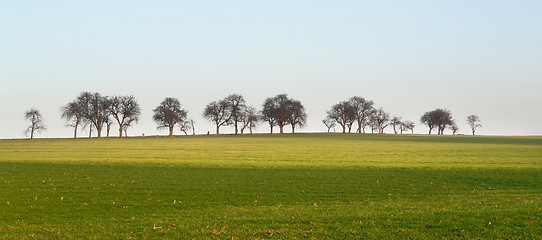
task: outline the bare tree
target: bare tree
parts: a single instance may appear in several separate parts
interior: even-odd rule
[[[192,130],[192,134],[194,137],[195,133],[195,121],[192,119],[191,119],[187,122],[189,122]]]
[[[380,134],[383,134],[384,133],[384,129],[389,125],[390,118],[389,113],[385,112],[382,108],[378,108],[380,109],[374,111],[374,116],[373,114],[374,120],[378,126],[378,130]]]
[[[353,108],[355,117],[358,124],[357,134],[358,133],[365,133],[365,131],[366,121],[367,121],[372,109],[373,109],[374,102],[363,98],[358,96],[355,96],[351,98],[350,97],[349,102],[352,107]]]
[[[322,120],[323,124],[325,125],[327,129],[327,133],[330,133],[330,129],[334,127],[336,122],[335,120],[328,117],[325,118],[327,119]]]
[[[136,121],[134,120],[136,119],[126,119],[123,125],[124,136],[127,137],[128,137],[127,130],[132,126],[132,122]]]
[[[216,134],[220,134],[219,130],[221,126],[229,124],[231,121],[231,116],[229,104],[228,102],[224,100],[217,101],[219,102],[214,101],[210,103],[205,107],[203,116],[208,120],[213,122],[216,126]]]
[[[411,130],[411,133],[414,134],[413,132],[414,126],[415,128],[415,123],[411,121],[405,121],[404,123],[403,121],[403,126],[405,130]]]
[[[106,128],[106,137],[108,137],[109,139],[110,135],[110,130],[113,123],[113,122],[109,116],[105,122]]]
[[[77,101],[80,108],[86,120],[93,124],[97,132],[99,139],[101,136],[102,128],[108,119],[109,111],[108,112],[110,102],[107,97],[102,96],[101,94],[96,92],[94,93],[87,92],[83,92],[78,96]]]
[[[476,115],[469,115],[467,118],[467,122],[469,125],[472,131],[472,134],[475,135],[475,130],[476,132],[477,128],[482,127],[481,122],[478,116]]]
[[[447,126],[451,126],[453,123],[453,119],[449,110],[445,109],[437,109],[433,111],[433,113],[435,116],[436,124],[438,127],[438,129],[439,135],[443,135],[443,133],[445,129]]]
[[[77,138],[77,133],[78,127],[82,125],[84,126],[85,124],[85,119],[80,107],[77,101],[73,101],[62,107],[61,108],[61,118],[67,119],[65,120],[68,121],[67,126],[75,128],[74,129],[74,139]]]
[[[458,131],[459,129],[455,122],[455,120],[450,127],[451,131],[452,129],[452,134],[455,135]]]
[[[392,126],[395,134],[398,134],[398,129],[402,135],[403,128],[403,122],[402,122],[400,117],[399,117],[396,116],[391,119],[390,123]]]
[[[444,131],[447,126],[451,126],[453,122],[452,116],[449,110],[439,108],[432,111],[426,112],[420,119],[421,123],[427,125],[429,128],[429,135],[430,135],[433,128],[437,126],[438,134],[442,135]]]
[[[420,122],[425,125],[427,125],[429,129],[429,133],[427,134],[431,135],[431,133],[436,124],[435,121],[433,114],[432,116],[432,111],[424,113],[420,119]]]
[[[292,128],[292,133],[295,133],[295,127],[299,125],[300,128],[305,126],[307,121],[307,114],[306,114],[304,106],[302,105],[300,101],[291,99],[289,102],[287,108],[288,116],[289,114],[288,121]]]
[[[380,131],[379,124],[376,115],[376,109],[373,109],[370,114],[368,119],[370,130],[371,128],[371,133],[373,134]]]
[[[122,134],[125,129],[124,125],[128,122],[131,124],[133,123],[137,123],[141,114],[141,110],[139,105],[134,96],[130,95],[128,96],[115,96],[110,99],[110,105],[108,110],[112,117],[116,120],[119,127],[119,138],[122,138]]]
[[[223,99],[228,103],[230,118],[230,123],[234,125],[235,130],[235,134],[238,134],[238,123],[242,122],[243,120],[243,113],[245,106],[246,108],[246,103],[242,95],[236,94],[232,94]]]
[[[262,106],[262,110],[260,116],[262,121],[266,122],[269,124],[270,128],[270,133],[273,134],[273,129],[277,124],[276,117],[277,105],[274,98],[267,98],[264,102]]]
[[[274,114],[274,119],[275,119],[278,126],[279,126],[280,132],[282,135],[284,126],[290,124],[289,119],[290,121],[290,114],[288,110],[288,106],[289,106],[292,100],[288,98],[286,94],[279,94],[273,98],[273,100],[276,105],[275,111],[273,112]]]
[[[35,133],[40,132],[46,130],[46,127],[43,121],[43,117],[39,111],[33,108],[29,109],[31,110],[25,112],[25,119],[29,120],[32,124],[26,129],[25,134],[30,134],[30,138],[33,139]]]
[[[327,117],[331,119],[334,119],[342,128],[342,133],[346,133],[346,128],[348,128],[348,133],[350,133],[354,121],[356,121],[356,114],[355,110],[350,104],[348,101],[343,101],[339,103],[334,105],[333,105],[331,109],[327,112]]]
[[[188,135],[188,130],[189,132],[192,128],[192,126],[190,120],[186,121],[184,121],[179,124],[180,130],[186,135]]]
[[[248,127],[251,134],[252,134],[252,130],[256,127],[260,117],[257,112],[255,108],[248,106],[249,107],[244,107],[243,111],[241,113],[241,124],[242,122],[241,130],[241,134],[244,134],[244,130]]]
[[[167,97],[160,104],[160,105],[153,110],[154,114],[153,119],[158,125],[157,129],[162,129],[167,128],[169,131],[169,137],[173,136],[173,132],[175,125],[180,124],[184,122],[187,116],[187,111],[182,108],[179,99],[175,98]]]

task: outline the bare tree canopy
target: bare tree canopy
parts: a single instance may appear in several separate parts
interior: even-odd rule
[[[234,126],[235,132],[235,134],[238,134],[238,123],[241,123],[243,120],[243,113],[245,109],[246,105],[246,103],[242,95],[236,94],[232,94],[223,99],[226,101],[229,108],[230,118],[230,123]]]
[[[450,127],[451,131],[452,129],[452,134],[454,135],[459,131],[459,127],[456,125],[455,121],[453,121]]]
[[[295,129],[298,125],[300,128],[305,126],[307,121],[307,114],[306,114],[304,106],[302,105],[300,101],[291,99],[288,104],[287,106],[288,116],[288,121],[292,128],[292,133],[295,133]]]
[[[276,114],[278,107],[276,103],[274,98],[267,98],[264,102],[262,106],[262,110],[260,116],[262,121],[266,122],[269,124],[270,128],[270,133],[273,134],[273,127],[277,125]]]
[[[241,130],[241,134],[243,134],[245,129],[248,127],[249,130],[251,134],[256,127],[260,119],[260,117],[257,112],[255,108],[248,106],[250,107],[245,107],[243,111],[240,113],[242,114],[241,121],[242,125]]]
[[[469,115],[467,118],[467,122],[469,125],[472,131],[472,135],[475,135],[477,128],[482,127],[481,122],[478,116],[476,115]]]
[[[413,132],[414,126],[415,128],[415,123],[411,121],[407,121],[403,122],[403,128],[406,130],[410,130],[412,134],[414,134]]]
[[[224,100],[217,101],[219,102],[214,101],[210,103],[205,107],[203,115],[206,119],[212,122],[216,125],[216,134],[220,134],[220,127],[224,125],[228,125],[231,121],[231,114],[229,105],[228,101]]]
[[[188,131],[192,130],[192,122],[190,122],[194,120],[187,120],[189,121],[184,121],[179,124],[180,130],[186,135],[188,135]]]
[[[119,127],[119,138],[121,138],[123,134],[123,130],[126,130],[125,125],[127,123],[130,125],[134,123],[137,123],[141,114],[141,110],[139,105],[134,96],[131,95],[127,96],[115,96],[109,99],[110,105],[108,110],[112,117],[116,120]]]
[[[283,129],[285,125],[289,124],[289,117],[288,106],[290,103],[291,99],[288,98],[286,94],[279,94],[272,99],[275,103],[276,108],[274,112],[274,117],[276,121],[279,128],[281,134],[283,133]]]
[[[40,132],[46,130],[46,126],[43,122],[43,118],[41,114],[38,110],[32,108],[31,110],[25,112],[25,119],[29,120],[32,124],[27,128],[25,132],[27,135],[30,134],[30,138],[33,139],[35,133]]]
[[[437,127],[439,136],[440,135],[442,135],[444,131],[447,126],[451,126],[453,123],[453,119],[451,114],[449,110],[438,108],[440,109],[435,109],[435,110],[424,113],[420,119],[421,123],[428,126],[429,128],[429,135],[430,135],[433,128]]]
[[[101,94],[96,92],[94,93],[87,92],[83,92],[78,96],[77,101],[80,108],[86,120],[93,124],[95,127],[99,138],[101,137],[102,127],[107,122],[109,114],[109,110],[108,112],[110,102],[107,97],[102,96]]]
[[[363,98],[358,96],[355,96],[351,98],[350,97],[349,102],[353,109],[356,120],[358,124],[357,134],[358,133],[365,133],[365,129],[364,128],[373,108],[374,102]]]
[[[186,119],[187,115],[187,111],[182,108],[179,99],[175,98],[167,97],[153,110],[154,114],[153,119],[158,125],[157,129],[162,129],[167,128],[169,131],[169,136],[173,136],[173,132],[175,125],[183,123]]]
[[[376,123],[378,131],[378,133],[382,134],[384,133],[384,129],[389,125],[390,117],[389,113],[385,112],[382,108],[378,108],[380,109],[373,111],[372,117],[374,122]]]
[[[74,129],[74,138],[77,138],[77,134],[78,126],[83,125],[85,125],[85,118],[78,101],[73,101],[62,107],[61,108],[61,118],[65,118],[68,123],[67,122],[67,126],[75,128]]]
[[[292,132],[295,133],[295,129],[297,126],[302,127],[306,125],[307,117],[304,106],[302,105],[300,101],[288,98],[287,94],[279,94],[272,98],[267,98],[264,102],[262,107],[263,107],[261,114],[261,119],[269,124],[271,129],[271,133],[273,133],[273,127],[278,125],[280,130],[280,134],[284,132],[284,126],[290,124],[292,127]]]
[[[349,101],[343,101],[339,103],[332,106],[331,108],[327,113],[327,118],[335,120],[342,128],[342,133],[346,133],[346,128],[348,128],[348,133],[352,132],[351,131],[352,126],[354,122],[357,118],[356,116],[356,112],[355,108],[352,107]]]
[[[322,120],[322,121],[324,125],[325,125],[327,129],[327,133],[330,133],[330,129],[334,127],[336,122],[335,120],[328,117]]]
[[[431,133],[433,129],[435,126],[435,120],[434,120],[432,115],[431,112],[427,112],[423,114],[420,119],[420,122],[425,125],[428,126],[429,130],[428,134],[431,135]]]
[[[394,132],[394,134],[398,134],[398,129],[402,134],[403,128],[403,122],[402,122],[400,117],[399,117],[396,116],[391,119],[390,124],[392,125]]]

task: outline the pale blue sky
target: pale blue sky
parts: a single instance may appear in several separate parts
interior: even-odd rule
[[[542,1],[428,1],[119,1],[3,1],[0,5],[0,112],[0,138],[22,138],[27,124],[23,118],[24,112],[33,106],[42,112],[49,130],[37,137],[70,137],[72,133],[60,118],[59,108],[73,99],[82,91],[97,91],[107,95],[134,95],[142,106],[141,122],[129,131],[129,135],[168,134],[157,130],[151,118],[153,109],[165,96],[178,97],[195,121],[197,132],[205,133],[214,129],[201,115],[206,104],[232,93],[243,94],[249,104],[259,108],[265,98],[284,92],[305,104],[309,117],[308,126],[300,131],[325,131],[322,121],[331,105],[356,95],[375,101],[376,105],[391,113],[417,123],[415,132],[426,133],[426,127],[419,125],[419,118],[424,112],[438,108],[450,109],[460,128],[460,133],[470,133],[464,119],[470,114],[479,114],[484,127],[479,130],[479,134],[542,135],[542,93],[542,30]],[[263,125],[258,130],[267,133],[268,127]],[[231,132],[232,128],[224,128],[224,132]]]

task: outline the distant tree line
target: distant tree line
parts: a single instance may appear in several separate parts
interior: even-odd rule
[[[413,131],[415,124],[410,121],[402,121],[400,117],[391,117],[389,113],[380,108],[374,108],[374,102],[358,96],[354,96],[348,100],[340,102],[332,106],[330,110],[328,110],[326,119],[323,120],[324,125],[326,125],[328,131],[338,123],[342,129],[342,133],[351,133],[354,123],[357,123],[357,128],[356,133],[365,133],[368,126],[372,133],[377,132],[381,134],[384,133],[384,129],[390,125],[393,126],[394,134],[401,133],[407,130]]]
[[[203,113],[204,118],[216,126],[216,134],[220,134],[220,128],[224,126],[230,126],[234,128],[234,134],[244,134],[247,130],[251,135],[260,123],[268,124],[272,135],[277,126],[280,133],[284,133],[284,127],[290,126],[292,134],[299,128],[306,126],[307,118],[305,108],[301,102],[290,97],[286,94],[281,94],[265,99],[259,111],[247,104],[243,96],[238,94],[231,94],[222,99],[211,102],[205,106]],[[134,96],[104,96],[97,92],[82,92],[76,99],[61,107],[61,116],[74,131],[73,137],[77,139],[77,133],[80,128],[89,128],[89,137],[92,137],[92,131],[96,130],[98,139],[102,136],[102,132],[105,127],[107,137],[109,137],[111,127],[115,122],[118,126],[119,137],[127,136],[127,130],[138,122],[141,115],[141,108]],[[355,133],[361,134],[366,132],[367,127],[373,133],[383,134],[386,127],[391,126],[395,134],[402,134],[406,131],[414,132],[415,123],[411,121],[403,121],[399,116],[392,116],[381,108],[376,108],[373,101],[357,96],[331,106],[322,122],[326,126],[328,134],[334,127],[339,125],[343,133],[351,133],[355,128]],[[188,112],[182,106],[178,98],[166,97],[153,111],[153,119],[159,129],[168,129],[169,136],[173,136],[176,127],[186,134],[190,131],[195,135],[195,121],[188,118]],[[420,119],[420,123],[428,127],[428,135],[435,129],[438,135],[444,134],[444,129],[450,129],[454,135],[459,130],[449,110],[440,108],[424,113]],[[25,132],[33,138],[35,133],[46,129],[43,118],[37,109],[25,112],[25,118],[32,123]],[[479,117],[471,114],[466,118],[473,135],[481,125]]]
[[[68,123],[67,125],[74,128],[74,138],[76,138],[78,127],[89,127],[89,137],[91,137],[93,127],[96,131],[99,139],[101,136],[102,130],[105,124],[107,137],[109,137],[111,127],[114,119],[119,127],[119,137],[122,137],[124,131],[125,135],[129,127],[138,122],[141,112],[140,106],[133,96],[103,96],[99,93],[83,92],[74,100],[61,108],[61,117],[65,119]]]

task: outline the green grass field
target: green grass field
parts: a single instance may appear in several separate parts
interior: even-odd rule
[[[515,137],[319,134],[284,135],[157,137],[114,139],[76,139],[0,140],[0,239],[88,238],[95,239],[163,238],[180,239],[295,239],[299,238],[318,239],[461,239],[541,239],[542,219],[542,137]]]

